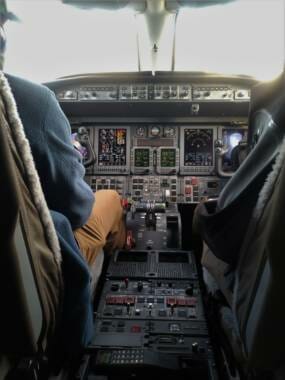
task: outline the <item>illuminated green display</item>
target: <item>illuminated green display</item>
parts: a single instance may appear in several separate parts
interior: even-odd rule
[[[150,153],[149,149],[143,148],[139,149],[136,149],[135,151],[135,155],[134,159],[135,163],[135,167],[149,167],[150,163],[150,156],[149,158]]]
[[[174,149],[161,149],[160,158],[161,163],[161,167],[175,167],[176,165],[176,150]]]

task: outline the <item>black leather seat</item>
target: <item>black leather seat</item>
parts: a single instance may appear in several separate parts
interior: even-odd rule
[[[0,299],[1,303],[0,344],[0,376],[2,380],[8,372],[12,380],[16,370],[18,378],[27,378],[34,373],[39,374],[40,361],[54,342],[61,314],[61,302],[63,295],[63,286],[61,268],[61,254],[56,235],[40,186],[27,141],[24,136],[10,89],[4,75],[0,72],[0,169],[1,175],[0,198],[1,209],[0,228]]]
[[[273,82],[260,85],[253,89],[250,114],[249,137],[251,152],[236,173],[228,183],[217,202],[200,205],[197,210],[195,220],[201,234],[212,251],[208,256],[218,257],[225,263],[223,277],[215,278],[215,272],[210,273],[219,283],[212,287],[212,293],[218,288],[229,302],[219,309],[219,324],[229,341],[236,359],[247,376],[251,375],[253,379],[260,379],[266,373],[269,379],[283,379],[285,375],[284,360],[285,356],[284,341],[284,323],[285,319],[284,308],[280,301],[283,296],[285,261],[284,257],[285,237],[283,229],[285,220],[284,213],[285,198],[284,193],[285,171],[285,73]],[[208,287],[211,292],[211,285],[208,281]],[[222,261],[217,260],[218,265]]]
[[[243,239],[260,191],[274,163],[285,135],[285,90],[285,75],[283,74],[273,83],[262,84],[253,89],[252,102],[249,119],[249,134],[251,149],[250,153],[222,191],[217,201],[199,205],[196,211],[194,221],[196,230],[198,229],[202,237],[214,254],[220,259],[232,265],[236,264]]]

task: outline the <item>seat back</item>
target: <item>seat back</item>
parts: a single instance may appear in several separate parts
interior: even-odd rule
[[[285,318],[285,309],[283,303],[285,283],[284,273],[285,269],[285,257],[284,253],[285,243],[284,225],[285,195],[284,191],[285,181],[285,138],[273,169],[266,182],[260,194],[241,253],[239,263],[235,275],[235,280],[233,309],[238,330],[244,344],[244,348],[247,358],[249,367],[266,370],[276,371],[283,366],[285,356],[285,348],[284,344],[285,336],[284,324]]]
[[[285,104],[285,92],[280,90],[281,87],[285,88],[285,73],[278,78],[278,86],[275,86],[277,92],[268,97],[268,104],[262,103],[263,108],[258,111],[255,107],[252,109],[251,124],[248,128],[256,130],[262,129],[258,141],[237,171],[229,181],[221,193],[215,207],[206,203],[199,207],[196,212],[194,222],[201,233],[203,238],[216,257],[234,266],[237,264],[240,250],[254,209],[260,192],[265,182],[267,177],[271,171],[276,158],[279,153],[285,132],[285,114],[283,105]],[[272,86],[267,83],[261,87]],[[260,93],[257,90],[256,96]]]
[[[61,310],[61,304],[63,289],[61,271],[61,257],[60,250],[53,224],[43,195],[32,157],[29,145],[24,132],[9,85],[4,75],[0,72],[0,169],[1,175],[0,198],[1,209],[0,226],[0,297],[1,301],[0,348],[0,362],[4,362],[3,357],[12,355],[16,357],[30,356],[46,350],[53,340]]]
[[[219,286],[221,290],[225,288],[230,291],[230,296],[224,292],[232,307],[234,325],[232,331],[228,329],[233,337],[233,330],[237,333],[237,342],[241,342],[244,355],[240,356],[240,346],[236,350],[233,338],[231,343],[237,357],[242,357],[242,365],[253,371],[268,371],[277,376],[283,375],[285,354],[284,344],[285,332],[284,328],[285,310],[282,303],[285,284],[284,272],[285,266],[285,256],[283,252],[285,244],[284,221],[285,198],[284,194],[285,174],[285,73],[273,85],[269,83],[257,87],[253,93],[253,105],[251,109],[250,123],[252,151],[224,189],[216,205],[210,209],[210,204],[203,205],[198,209],[197,224],[200,224],[202,234],[215,256],[230,264],[221,276],[223,286]],[[260,102],[255,100],[260,94]]]
[[[251,155],[246,159],[247,163],[244,168],[255,170],[253,158],[257,161],[255,174],[250,181],[250,171],[245,178],[240,177],[235,179],[240,181],[249,195],[249,198],[244,198],[244,209],[249,204],[251,209],[249,214],[248,223],[245,219],[245,235],[238,235],[242,242],[238,255],[237,265],[234,272],[233,285],[232,309],[237,333],[242,343],[247,369],[259,372],[267,371],[277,378],[284,369],[285,349],[284,345],[285,333],[284,329],[285,309],[282,304],[283,292],[285,285],[284,273],[285,267],[285,256],[283,252],[285,246],[284,223],[285,196],[284,192],[285,178],[285,78],[284,74],[276,81],[259,86],[254,90],[253,104],[251,110],[251,132],[250,139],[252,147]],[[254,186],[249,192],[250,186]]]
[[[251,151],[235,174],[227,184],[220,195],[218,202],[218,208],[223,209],[235,201],[251,186],[256,187],[254,193],[258,194],[262,186],[267,175],[271,170],[272,166],[279,151],[285,132],[284,121],[285,123],[285,94],[284,90],[285,86],[285,73],[283,73],[275,81],[258,85],[252,89],[251,106],[249,116],[249,144]],[[261,176],[264,181],[259,181]]]

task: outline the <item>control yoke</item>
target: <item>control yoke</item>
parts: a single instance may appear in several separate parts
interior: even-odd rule
[[[96,160],[96,156],[90,140],[89,134],[86,128],[84,127],[80,127],[78,130],[78,140],[81,145],[86,148],[87,152],[87,159],[84,159],[83,163],[86,168],[92,165]]]
[[[225,171],[223,168],[223,160],[224,156],[228,153],[229,148],[224,146],[223,141],[221,140],[216,140],[215,143],[215,159],[216,171],[219,177],[224,178],[229,178],[233,176],[236,170]],[[247,146],[247,144],[245,143],[239,142],[238,146],[236,148],[240,149],[238,150],[240,151],[244,150]],[[239,162],[235,169],[237,169],[241,162]]]
[[[215,155],[216,171],[219,177],[226,178],[230,178],[235,173],[232,171],[224,171],[223,166],[223,159],[224,155],[228,152],[228,148],[225,148],[223,142],[223,141],[218,139],[218,140],[215,141]]]

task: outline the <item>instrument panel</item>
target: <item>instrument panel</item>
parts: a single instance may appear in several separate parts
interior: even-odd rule
[[[94,191],[102,189],[114,189],[122,196],[137,201],[152,201],[174,203],[196,203],[207,197],[217,197],[228,179],[218,175],[215,148],[217,142],[222,142],[225,152],[223,159],[223,167],[226,173],[232,171],[233,152],[239,144],[247,139],[247,125],[235,125],[189,124],[185,125],[169,124],[165,125],[151,123],[145,124],[104,125],[100,124],[86,126],[96,157],[95,163],[86,170],[86,180]],[[72,132],[76,132],[75,126]]]
[[[208,197],[217,197],[246,154],[246,149],[241,153],[247,139],[247,118],[252,86],[257,83],[252,79],[241,77],[230,77],[199,73],[171,73],[159,72],[154,76],[147,72],[139,73],[88,75],[81,77],[64,78],[48,85],[56,95],[66,115],[69,119],[74,133],[82,127],[88,131],[90,143],[97,158],[91,160],[84,156],[83,161],[89,163],[86,172],[86,180],[94,191],[102,189],[114,189],[121,195],[134,201],[152,201],[174,203],[196,203]]]

